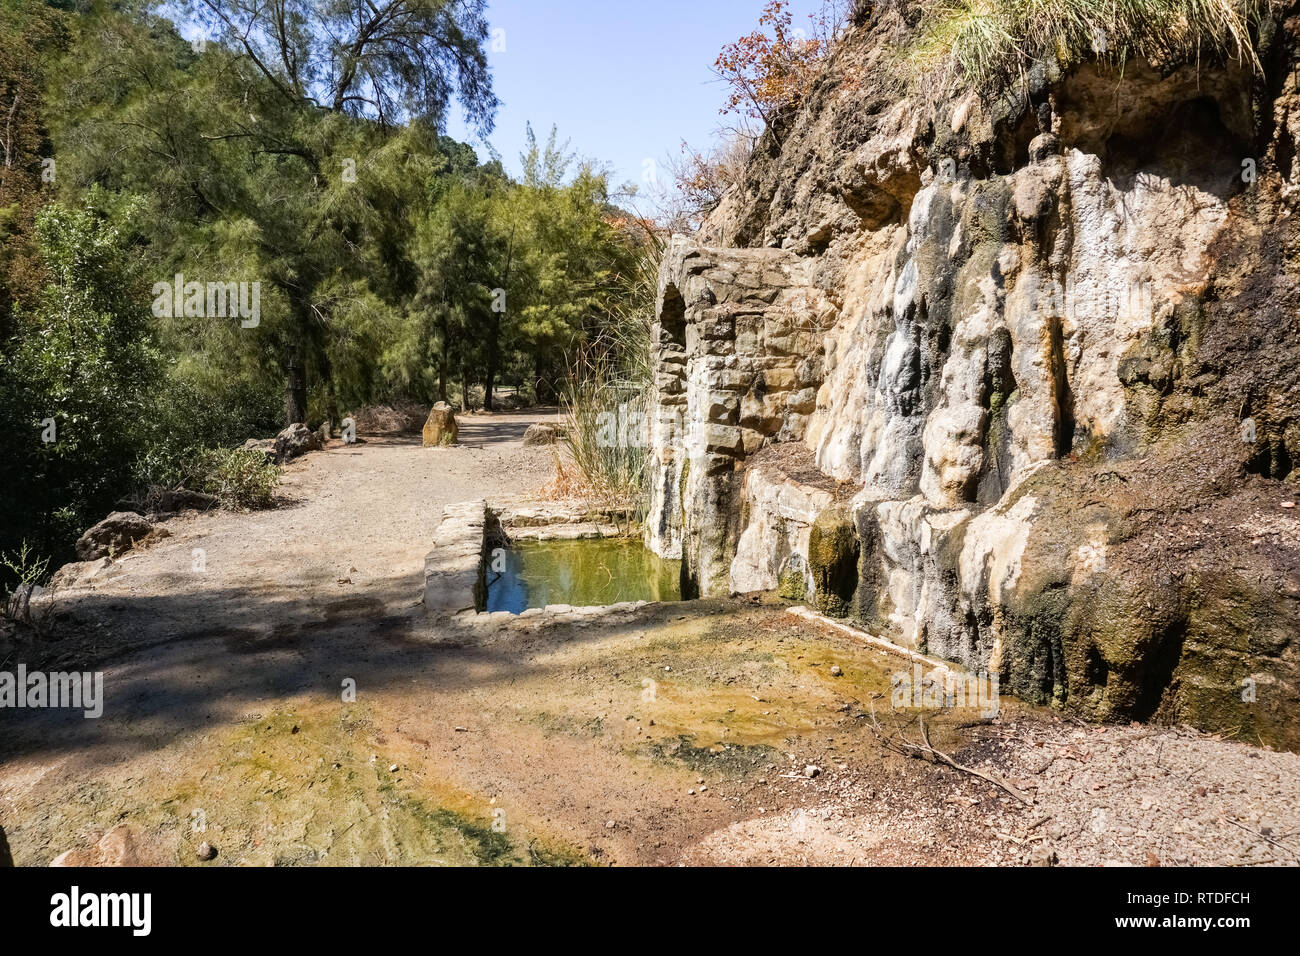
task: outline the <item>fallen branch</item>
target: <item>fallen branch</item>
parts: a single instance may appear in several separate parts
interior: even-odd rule
[[[870,705],[870,713],[875,735],[888,750],[916,759],[927,759],[931,762],[938,762],[964,773],[974,776],[1006,792],[1026,806],[1033,806],[1032,802],[1007,783],[993,775],[962,764],[933,746],[923,716],[918,715],[922,741],[918,744],[907,739],[900,730],[896,731],[897,740],[893,735],[886,735],[876,719],[873,701]]]

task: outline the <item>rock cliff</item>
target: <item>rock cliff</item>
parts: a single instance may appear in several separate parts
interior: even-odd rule
[[[1300,346],[1296,275],[1300,126],[1300,15],[1278,6],[1256,37],[1262,68],[1240,62],[1035,68],[1021,90],[994,103],[972,94],[938,103],[901,88],[891,58],[915,24],[907,4],[863,5],[811,96],[760,139],[742,185],[730,192],[697,237],[672,241],[663,264],[658,312],[649,546],[683,561],[688,585],[705,594],[779,589],[920,650],[1001,674],[1005,688],[1093,719],[1176,721],[1300,748],[1300,496]]]

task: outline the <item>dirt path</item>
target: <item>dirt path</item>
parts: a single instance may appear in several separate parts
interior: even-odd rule
[[[523,448],[519,440],[534,414],[464,419],[461,448],[422,449],[414,439],[375,438],[309,455],[288,468],[285,507],[262,513],[190,515],[168,522],[173,536],[126,560],[102,587],[67,598],[55,661],[94,660],[105,675],[105,716],[95,720],[55,710],[0,711],[0,853],[20,864],[46,864],[69,850],[71,862],[197,864],[199,844],[217,847],[217,864],[439,863],[1016,863],[1054,857],[1062,863],[1296,862],[1300,857],[1300,758],[1172,730],[1078,727],[1008,700],[994,723],[959,711],[930,718],[936,745],[1013,782],[1032,807],[966,774],[885,753],[871,728],[870,709],[885,707],[898,660],[772,607],[731,600],[649,607],[628,625],[567,625],[474,640],[452,635],[418,607],[423,559],[443,504],[476,497],[528,496],[552,476],[552,451]],[[192,570],[198,548],[207,569]]]
[[[113,626],[103,648],[169,641],[215,631],[261,633],[293,626],[308,627],[359,614],[376,617],[408,614],[419,597],[424,559],[445,504],[468,499],[534,493],[553,475],[553,452],[548,448],[524,448],[520,441],[529,424],[554,418],[553,413],[462,417],[461,446],[423,450],[418,436],[366,437],[353,446],[334,440],[327,449],[289,464],[281,488],[284,507],[252,513],[188,513],[166,522],[171,537],[146,550],[128,554],[118,564],[113,581],[96,589],[96,600],[77,602],[74,614],[90,618],[107,609]]]

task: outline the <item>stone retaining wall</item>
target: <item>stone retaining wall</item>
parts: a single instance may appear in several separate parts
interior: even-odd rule
[[[780,249],[726,250],[704,249],[676,236],[666,249],[653,331],[655,378],[650,408],[652,441],[651,490],[646,545],[662,557],[683,559],[685,591],[714,596],[728,592],[738,484],[735,479],[745,460],[768,441],[801,441],[823,379],[821,339],[836,314],[820,291],[810,285],[800,259]]]

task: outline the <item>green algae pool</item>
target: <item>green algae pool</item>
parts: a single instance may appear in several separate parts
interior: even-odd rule
[[[499,567],[489,566],[486,572],[486,611],[505,611],[519,613],[526,609],[561,604],[576,606],[599,606],[631,601],[678,601],[682,599],[680,582],[681,562],[661,558],[645,548],[638,538],[606,538],[571,541],[519,543],[505,552]]]

